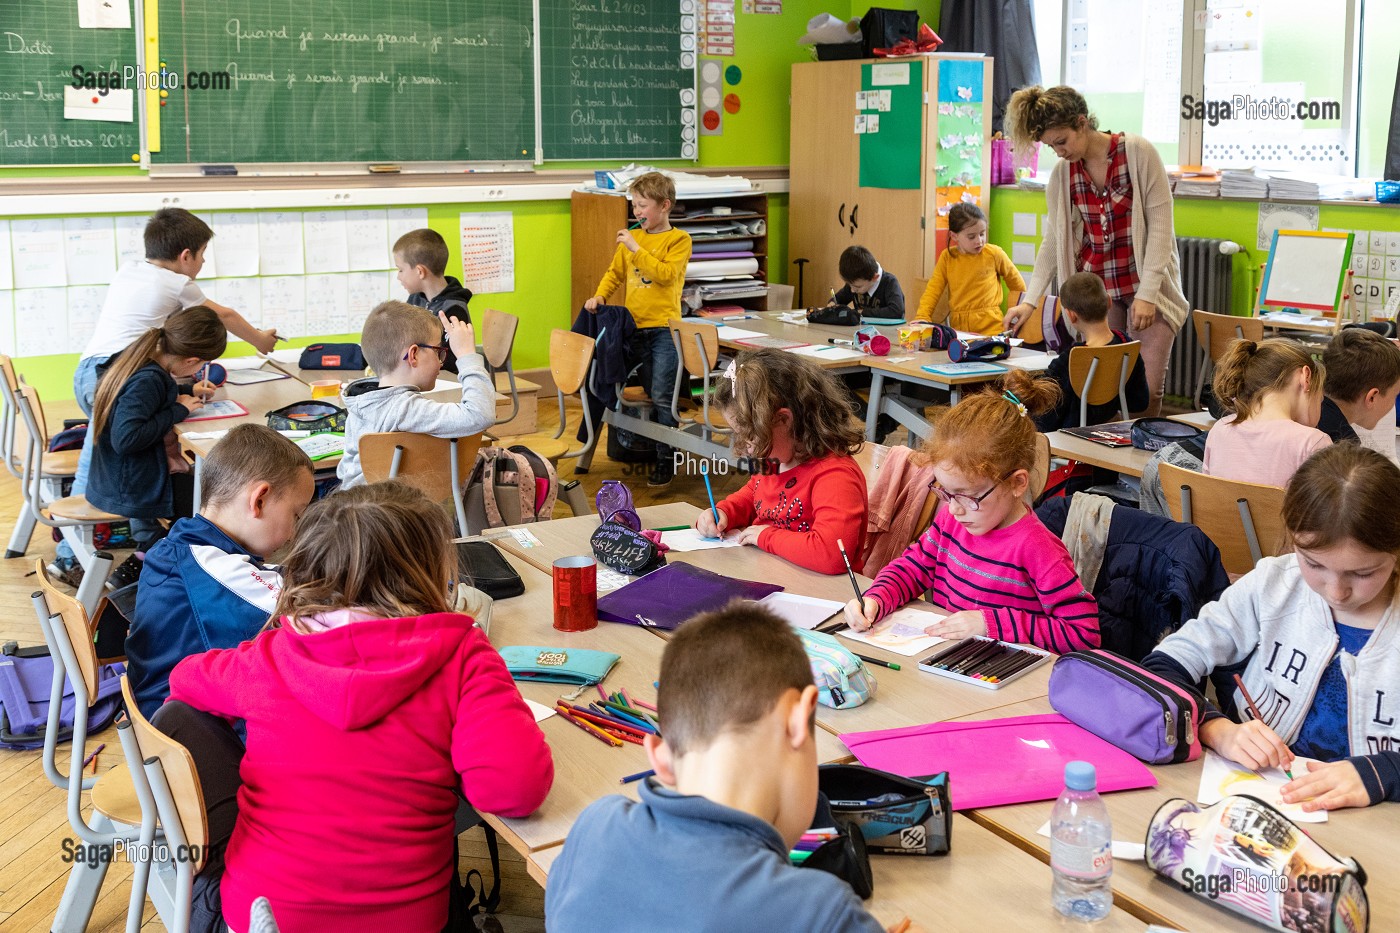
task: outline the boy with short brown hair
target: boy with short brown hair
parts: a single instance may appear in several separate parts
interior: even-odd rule
[[[695,929],[879,933],[882,929],[846,883],[828,872],[793,867],[787,853],[814,818],[817,799],[817,761],[813,723],[818,693],[802,643],[787,624],[768,610],[737,602],[726,609],[691,619],[675,633],[663,653],[658,706],[663,737],[648,736],[644,744],[656,774],[641,784],[639,803],[617,795],[598,801],[584,811],[569,834],[546,889],[547,929],[583,933]],[[617,878],[627,878],[625,901],[616,898]]]
[[[471,323],[468,306],[473,293],[454,277],[445,274],[449,255],[447,243],[438,232],[426,227],[407,232],[393,244],[392,253],[399,283],[409,294],[407,304],[425,309],[435,316],[442,311],[450,319]],[[457,373],[456,356],[450,352],[442,367],[445,372]]]
[[[1360,440],[1352,424],[1368,430],[1375,428],[1387,412],[1394,410],[1400,387],[1400,349],[1395,342],[1364,328],[1343,328],[1332,338],[1323,354],[1323,363],[1327,371],[1321,415],[1317,427],[1336,442]]]

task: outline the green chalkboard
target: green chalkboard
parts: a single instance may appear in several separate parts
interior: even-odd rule
[[[684,0],[540,0],[541,70],[540,74],[541,148],[546,160],[695,158],[695,3]]]
[[[227,78],[228,88],[201,89],[187,79],[160,110],[159,151],[152,133],[153,163],[498,161],[534,159],[535,111],[533,0],[339,0],[188,2],[184,0],[147,0],[159,3],[160,60],[180,75],[208,73],[211,86]]]
[[[6,0],[0,4],[0,165],[92,165],[132,164],[132,155],[139,153],[139,130],[132,110],[130,123],[65,118],[65,88],[73,85],[73,68],[80,65],[84,72],[120,72],[129,67],[134,81],[136,52],[135,32],[129,24],[124,28],[80,28],[77,0]],[[130,0],[93,0],[89,9],[106,6],[108,16],[115,16],[124,3],[130,24]],[[71,101],[79,110],[93,105],[92,97],[108,107],[116,98],[93,92]]]

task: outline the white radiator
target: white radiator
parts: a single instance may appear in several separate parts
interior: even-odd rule
[[[1190,309],[1198,309],[1219,313],[1229,313],[1232,294],[1232,256],[1221,251],[1221,245],[1230,241],[1195,237],[1178,237],[1177,241],[1184,293]],[[1175,341],[1167,374],[1165,394],[1178,404],[1190,405],[1201,364],[1200,351],[1191,317],[1189,315]]]

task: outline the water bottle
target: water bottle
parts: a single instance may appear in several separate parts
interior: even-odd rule
[[[1057,911],[1063,916],[1082,921],[1094,921],[1106,918],[1112,907],[1112,840],[1110,820],[1106,807],[1096,790],[1096,770],[1092,763],[1072,760],[1065,767],[1065,788],[1056,802],[1052,813],[1050,858],[1053,876],[1052,901]]]

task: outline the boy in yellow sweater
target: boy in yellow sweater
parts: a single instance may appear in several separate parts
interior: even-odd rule
[[[619,285],[626,284],[625,301],[637,327],[629,348],[630,365],[641,365],[641,382],[653,401],[657,422],[672,427],[678,425],[671,411],[671,399],[679,361],[669,330],[670,320],[681,316],[681,294],[691,251],[691,238],[685,231],[673,228],[668,217],[676,199],[673,179],[656,171],[636,178],[628,188],[637,229],[619,229],[616,238],[618,245],[611,264],[592,297],[583,306],[593,313]],[[666,486],[673,478],[672,448],[658,443],[656,461],[649,479],[649,486]]]
[[[972,204],[958,203],[951,208],[947,217],[951,243],[939,258],[919,305],[915,319],[932,322],[935,308],[946,289],[949,293],[951,311],[945,323],[961,332],[994,335],[1002,331],[1002,280],[1014,291],[1025,291],[1026,285],[1021,275],[1002,249],[987,242],[987,219],[981,209]]]

